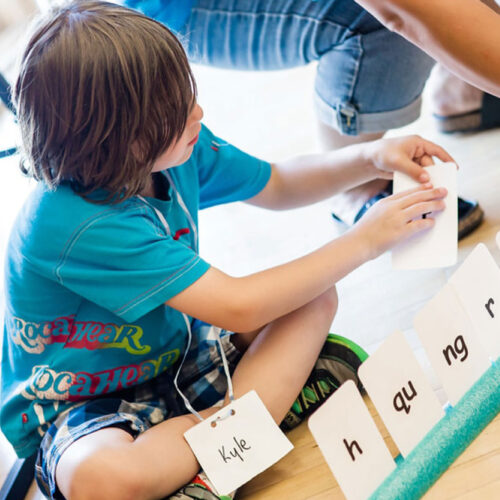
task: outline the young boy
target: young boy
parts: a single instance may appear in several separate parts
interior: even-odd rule
[[[2,371],[1,426],[20,457],[39,451],[35,477],[47,497],[75,499],[153,499],[171,495],[199,472],[199,465],[182,434],[199,421],[186,410],[181,391],[203,418],[212,415],[228,389],[215,339],[221,328],[223,350],[229,361],[236,398],[255,389],[277,423],[282,422],[312,370],[324,345],[320,369],[329,373],[327,384],[336,385],[356,375],[348,369],[358,365],[364,353],[348,340],[326,336],[337,309],[336,282],[358,266],[415,233],[432,227],[433,220],[420,215],[444,209],[445,189],[433,189],[422,166],[434,154],[446,162],[452,158],[439,147],[418,137],[383,141],[269,165],[225,143],[200,124],[203,114],[196,101],[195,84],[181,45],[164,26],[133,11],[103,2],[76,2],[54,12],[39,23],[24,53],[14,95],[23,140],[24,170],[39,182],[17,219],[10,238],[6,269],[6,306]],[[198,209],[238,200],[273,209],[284,209],[309,204],[377,177],[390,178],[397,169],[421,181],[423,187],[385,199],[372,208],[350,232],[310,254],[289,263],[239,279],[210,266],[198,255],[197,216]],[[200,498],[191,492],[204,483],[208,495],[210,486],[199,476],[175,498]],[[307,414],[298,401],[286,420],[291,427]],[[185,356],[177,385],[174,379]]]

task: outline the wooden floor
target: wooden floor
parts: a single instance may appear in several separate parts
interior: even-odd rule
[[[345,498],[324,460],[320,451],[306,425],[302,424],[287,435],[296,448],[278,463],[251,481],[238,492],[237,500],[271,500],[285,498],[289,500],[341,500]],[[454,463],[424,497],[425,500],[498,500],[500,496],[500,415],[484,430],[472,444]],[[398,451],[376,411],[367,396],[365,401],[391,453],[395,457]]]
[[[205,123],[223,138],[258,156],[271,161],[317,150],[311,91],[314,83],[314,66],[285,72],[241,73],[199,67],[195,68],[200,94],[200,102],[205,111]],[[203,257],[229,274],[242,275],[290,260],[314,249],[340,234],[341,229],[332,222],[327,201],[308,208],[278,213],[272,213],[242,204],[212,208],[200,215],[201,252]],[[360,268],[339,283],[340,308],[331,330],[351,338],[371,352],[395,329],[403,330],[442,402],[444,395],[412,328],[413,316],[445,283],[455,268],[414,272],[397,272],[392,270],[388,254]],[[486,212],[486,219],[481,228],[460,244],[459,259],[463,260],[479,241],[485,243],[500,264],[500,252],[495,245],[495,235],[500,229],[500,129],[475,135],[443,136],[434,130],[428,109],[424,109],[422,118],[414,124],[391,134],[418,133],[446,147],[460,165],[459,183],[461,195],[478,198]],[[256,500],[260,499],[315,500],[344,498],[305,425],[288,434],[296,448],[280,462],[242,488],[238,498]],[[500,498],[500,416],[495,420],[445,474],[426,497],[438,500],[451,499],[484,500]],[[0,262],[10,224],[31,185],[18,174],[15,160],[1,160],[0,168]],[[0,147],[16,139],[15,127],[4,115],[0,117]],[[4,476],[13,458],[9,445],[0,441],[0,482]],[[391,451],[396,455],[396,449],[385,431],[381,430]],[[29,498],[40,498],[34,487]]]

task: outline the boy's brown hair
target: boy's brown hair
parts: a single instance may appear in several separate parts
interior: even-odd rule
[[[22,135],[23,171],[38,180],[42,180],[53,189],[62,182],[69,182],[75,191],[85,197],[101,187],[109,194],[105,200],[124,199],[139,193],[143,188],[154,161],[181,135],[196,94],[195,82],[182,46],[167,28],[135,11],[104,1],[69,2],[39,22],[23,54],[19,75],[14,88],[14,100]]]

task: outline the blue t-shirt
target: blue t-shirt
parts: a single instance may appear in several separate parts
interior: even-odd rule
[[[163,303],[197,281],[210,267],[198,254],[197,227],[198,209],[252,197],[266,185],[270,175],[270,165],[248,155],[217,138],[204,126],[191,157],[185,164],[165,171],[169,187],[169,200],[134,197],[117,204],[95,204],[83,199],[65,185],[51,192],[40,182],[29,197],[18,217],[10,236],[6,262],[6,304],[3,346],[0,420],[1,428],[19,456],[27,456],[36,451],[42,436],[58,414],[76,402],[138,384],[156,376],[171,366],[184,351],[187,338],[186,326],[182,314]],[[166,225],[161,221],[155,208],[164,216]]]
[[[184,25],[189,17],[192,5],[195,0],[124,0],[124,5],[139,10],[146,15],[159,21],[175,31],[180,30]]]

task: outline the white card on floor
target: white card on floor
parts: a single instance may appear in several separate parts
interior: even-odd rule
[[[393,470],[396,466],[354,382],[350,380],[345,383],[309,418],[308,425],[326,461],[348,500],[366,500]]]
[[[370,397],[401,453],[405,458],[415,446],[442,417],[444,412],[431,386],[405,338],[401,332],[396,332],[387,338],[377,351],[368,358],[360,367],[358,373],[361,380]]]
[[[468,314],[480,341],[491,358],[495,360],[500,357],[500,269],[485,245],[481,243],[477,245],[449,280],[459,298],[462,305]]]
[[[392,264],[395,269],[406,270],[445,267],[453,265],[457,262],[457,238],[458,224],[457,193],[457,172],[455,163],[442,163],[424,168],[429,173],[431,181],[434,187],[444,187],[449,191],[444,200],[446,205],[445,211],[429,215],[435,219],[435,225],[431,229],[412,237],[394,248],[392,252]],[[418,182],[399,172],[394,173],[393,189],[395,194],[419,186]]]
[[[293,445],[275,423],[271,415],[255,391],[253,390],[220,410],[212,416],[188,430],[184,436],[209,479],[213,484],[219,495],[226,495],[232,492],[272,465],[293,449]],[[232,409],[234,414],[227,416]]]
[[[489,359],[480,342],[472,324],[451,285],[447,283],[437,295],[418,312],[414,320],[414,326],[427,354],[432,366],[440,380],[451,404],[455,405],[467,391],[491,365]]]

